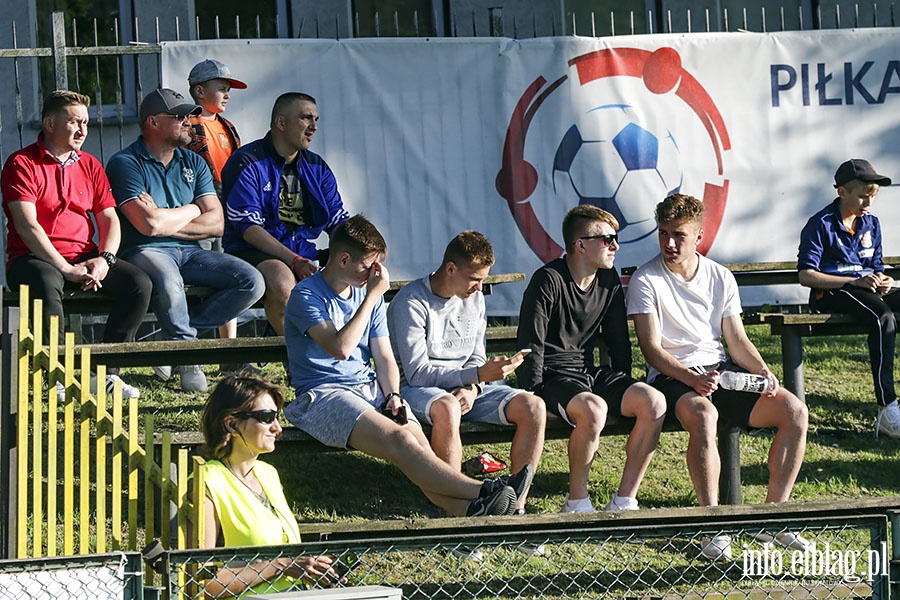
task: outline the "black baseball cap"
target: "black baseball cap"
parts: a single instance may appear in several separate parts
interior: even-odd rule
[[[863,159],[851,159],[841,164],[835,173],[835,188],[842,186],[853,180],[858,180],[867,183],[874,183],[880,186],[888,186],[892,184],[891,178],[878,174],[870,163]]]
[[[202,108],[191,101],[187,100],[183,95],[168,88],[159,88],[146,95],[141,103],[139,113],[140,122],[143,123],[149,116],[164,113],[183,117],[189,115],[198,115],[202,113]]]

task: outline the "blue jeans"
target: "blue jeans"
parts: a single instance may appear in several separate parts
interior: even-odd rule
[[[202,249],[198,247],[137,247],[121,252],[123,258],[147,273],[153,285],[150,307],[154,312],[167,339],[195,339],[197,330],[218,327],[233,319],[255,303],[264,294],[265,284],[261,273],[249,264],[231,255]],[[213,288],[217,291],[189,311],[184,289],[186,284]]]

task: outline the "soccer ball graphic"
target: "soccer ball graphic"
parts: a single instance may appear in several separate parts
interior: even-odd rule
[[[618,219],[620,243],[627,244],[639,241],[655,231],[656,225],[653,212],[656,205],[667,196],[680,190],[683,178],[679,149],[674,136],[667,128],[657,126],[645,118],[641,119],[631,105],[616,104],[594,107],[566,131],[556,151],[553,163],[553,185],[556,195],[569,206],[576,204],[592,204],[609,212]]]

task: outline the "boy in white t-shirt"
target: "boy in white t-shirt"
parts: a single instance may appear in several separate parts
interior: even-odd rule
[[[741,319],[741,306],[736,281],[729,270],[698,253],[697,246],[703,235],[702,222],[704,205],[694,197],[675,193],[656,206],[656,216],[659,227],[660,254],[639,268],[631,278],[627,294],[627,311],[633,318],[638,342],[649,366],[648,381],[666,396],[669,416],[674,415],[690,436],[687,452],[688,467],[700,505],[706,506],[718,504],[718,482],[721,465],[715,444],[719,419],[747,430],[775,427],[776,431],[769,455],[769,482],[766,502],[782,502],[788,500],[804,456],[808,418],[807,407],[795,395],[780,387],[758,351],[746,335]],[[764,394],[726,390],[718,386],[719,374],[725,370],[758,373],[771,380],[774,387]],[[730,536],[719,535],[704,541],[702,553],[712,559],[731,559]],[[801,537],[790,532],[758,537],[795,550],[803,550],[810,544]],[[729,358],[722,343],[723,337],[730,354]]]

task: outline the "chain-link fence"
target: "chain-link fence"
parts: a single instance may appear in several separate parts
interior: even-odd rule
[[[0,600],[45,600],[49,598],[61,600],[139,600],[143,598],[143,578],[141,557],[139,553],[112,553],[107,554],[46,558],[30,558],[26,560],[0,560]]]
[[[890,557],[886,509],[868,508],[838,506],[748,507],[736,508],[644,511],[629,514],[555,515],[471,521],[451,519],[395,524],[390,530],[344,531],[321,536],[325,540],[293,546],[172,552],[168,555],[171,599],[219,597],[218,582],[239,573],[246,581],[270,569],[270,561],[292,561],[301,567],[304,556],[331,555],[337,560],[336,572],[314,582],[295,580],[292,588],[373,585],[401,588],[406,598],[888,598]]]

